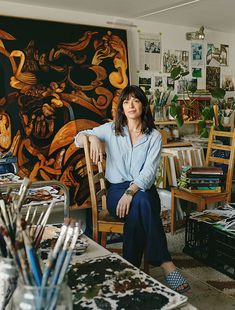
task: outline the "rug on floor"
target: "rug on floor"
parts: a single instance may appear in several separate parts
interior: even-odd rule
[[[183,254],[184,242],[184,229],[177,231],[177,233],[173,236],[169,233],[166,234],[168,243],[168,247],[171,254],[174,262],[177,267],[200,281],[205,283],[213,287],[222,292],[235,298],[235,280],[211,267],[207,266],[204,262],[198,260],[184,253]]]

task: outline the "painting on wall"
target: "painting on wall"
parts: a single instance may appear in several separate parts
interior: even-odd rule
[[[0,125],[2,129],[0,133],[0,152],[4,154],[11,153],[17,157],[18,173],[21,177],[27,176],[34,180],[44,180],[57,179],[70,187],[71,198],[81,205],[88,195],[87,179],[85,177],[85,167],[83,151],[75,147],[74,136],[81,130],[93,127],[113,119],[116,110],[118,97],[122,89],[128,85],[129,77],[128,70],[127,37],[125,30],[93,26],[44,21],[0,16],[0,114]]]
[[[206,64],[209,66],[228,66],[228,60],[229,46],[224,44],[207,44],[207,45]]]
[[[213,67],[207,66],[206,69],[206,88],[209,92],[210,91],[216,88],[220,87],[220,67]]]

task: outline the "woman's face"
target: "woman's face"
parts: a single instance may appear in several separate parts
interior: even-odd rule
[[[139,99],[134,97],[133,95],[129,95],[129,97],[124,100],[123,103],[123,111],[125,115],[127,118],[128,119],[138,120],[142,118],[141,117],[143,111],[143,107],[142,103]]]

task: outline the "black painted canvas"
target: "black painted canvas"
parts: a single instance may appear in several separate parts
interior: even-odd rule
[[[81,130],[93,127],[113,119],[116,109],[118,95],[128,83],[129,79],[128,71],[127,38],[125,30],[101,27],[8,17],[0,16],[0,151],[4,154],[10,152],[17,157],[19,173],[20,177],[27,176],[34,180],[45,180],[56,179],[61,181],[70,187],[72,199],[71,203],[76,202],[81,205],[88,195],[87,181],[85,176],[83,152],[74,146],[74,136]]]

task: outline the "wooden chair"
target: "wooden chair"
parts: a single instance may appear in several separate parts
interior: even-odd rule
[[[202,193],[198,194],[188,192],[183,189],[177,188],[175,187],[171,189],[171,233],[174,234],[176,229],[176,208],[175,199],[177,198],[193,203],[197,204],[197,211],[203,211],[208,203],[226,202],[230,202],[231,198],[232,179],[234,168],[235,144],[235,130],[231,132],[217,131],[212,127],[210,131],[206,158],[204,166],[209,166],[215,163],[225,164],[228,167],[226,175],[225,184],[225,188],[222,192],[218,193],[208,193],[204,194]],[[229,152],[229,158],[225,159],[224,158],[214,157],[212,152],[215,150],[220,150]],[[223,145],[214,143],[215,137],[227,137],[230,141],[230,145]]]
[[[88,179],[92,212],[93,239],[95,241],[99,244],[99,233],[101,233],[101,245],[106,248],[107,240],[107,233],[116,233],[123,234],[124,222],[120,219],[111,216],[108,211],[107,206],[106,197],[107,193],[105,177],[104,170],[104,163],[98,162],[97,166],[93,164],[90,155],[90,147],[89,142],[87,136],[84,139],[84,148]],[[148,264],[144,261],[144,270],[147,274],[149,272],[149,268]],[[119,253],[120,251],[115,250]]]

